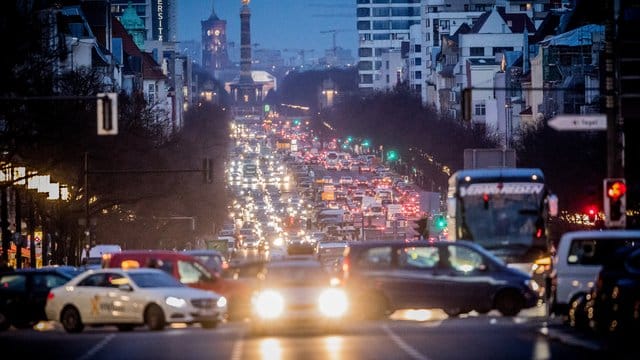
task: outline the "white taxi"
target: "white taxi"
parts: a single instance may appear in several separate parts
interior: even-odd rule
[[[212,292],[187,287],[162,270],[144,268],[124,270],[120,269],[108,269],[90,270],[76,277],[63,286],[51,289],[48,295],[45,310],[48,320],[59,321],[67,332],[74,333],[81,332],[85,325],[115,325],[121,331],[131,330],[136,326],[146,325],[150,330],[162,330],[168,323],[200,323],[203,328],[215,328],[220,321],[224,319],[227,309],[227,301],[225,297]]]

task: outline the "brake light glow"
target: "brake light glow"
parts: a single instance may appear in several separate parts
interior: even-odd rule
[[[54,294],[51,292],[49,292],[47,296],[47,301],[49,301],[54,299]]]

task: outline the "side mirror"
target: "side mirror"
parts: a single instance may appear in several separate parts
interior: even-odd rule
[[[118,286],[118,288],[119,290],[129,292],[133,291],[133,289],[130,284],[122,284]]]

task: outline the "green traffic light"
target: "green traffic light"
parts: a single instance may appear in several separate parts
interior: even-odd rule
[[[390,161],[394,161],[398,159],[398,155],[396,151],[392,150],[388,152],[387,153],[387,160]]]

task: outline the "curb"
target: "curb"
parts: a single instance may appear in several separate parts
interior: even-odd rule
[[[539,333],[551,339],[556,340],[569,345],[584,348],[593,351],[605,351],[605,346],[600,342],[596,340],[582,338],[578,335],[572,334],[567,331],[559,329],[549,328],[545,326],[540,329]]]

